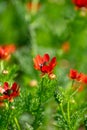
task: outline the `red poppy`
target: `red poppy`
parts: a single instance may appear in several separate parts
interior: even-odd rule
[[[71,69],[69,75],[70,78],[73,79],[77,80],[78,81],[83,83],[87,83],[87,75],[86,75],[83,73],[78,73],[78,71],[73,69]]]
[[[14,52],[16,50],[16,46],[14,44],[10,44],[8,45],[1,45],[0,48],[0,59],[8,60],[10,58],[10,54]]]
[[[42,57],[39,55],[38,55],[33,59],[34,63],[34,67],[35,69],[41,71],[44,75],[46,73],[51,74],[53,70],[57,63],[56,61],[56,57],[53,57],[51,61],[49,63],[50,57],[48,54],[44,54],[44,56]]]
[[[56,61],[56,57],[53,57],[51,61],[50,60],[50,64],[49,62],[47,66],[46,64],[44,65],[43,66],[41,69],[42,72],[45,73],[51,74],[53,70],[57,63]]]
[[[48,54],[45,54],[43,57],[39,55],[38,55],[33,59],[34,63],[34,68],[37,70],[41,70],[41,69],[49,60],[50,59]]]
[[[11,89],[8,83],[6,82],[4,83],[3,92],[1,89],[0,93],[4,94],[0,97],[0,99],[9,99],[7,100],[12,101],[12,99],[18,96],[19,96],[19,87],[16,82],[13,83]]]
[[[77,89],[77,87],[79,92],[83,90],[84,89],[84,85],[86,85],[87,83],[87,75],[86,75],[83,73],[78,73],[78,71],[76,70],[71,69],[70,72],[69,77],[72,79],[76,80],[75,85],[74,83],[74,88]]]
[[[70,78],[72,79],[76,79],[78,75],[78,71],[73,69],[71,69],[69,75]]]
[[[85,7],[87,8],[87,0],[72,0],[72,1],[78,8]]]
[[[87,75],[84,74],[81,78],[82,83],[87,84]]]
[[[82,73],[78,73],[76,80],[78,81],[82,81],[82,77],[85,75]]]

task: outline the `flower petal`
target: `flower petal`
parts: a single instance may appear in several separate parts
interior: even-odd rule
[[[50,58],[48,54],[44,54],[43,58],[43,62],[48,62]]]
[[[77,7],[81,8],[82,7],[87,7],[87,0],[72,0],[72,4],[73,2]]]
[[[70,78],[72,79],[76,79],[78,75],[78,71],[73,69],[71,69],[69,75]]]
[[[37,70],[40,70],[40,64],[44,63],[43,62],[43,60],[41,56],[39,55],[37,55],[33,60],[34,64],[34,68]]]
[[[9,85],[6,81],[4,84],[4,89],[5,91],[9,89]]]
[[[17,87],[17,83],[15,82],[14,82],[11,88],[11,90],[16,91]]]
[[[49,66],[53,69],[56,65],[57,64],[56,57],[53,57],[50,63],[49,62]]]

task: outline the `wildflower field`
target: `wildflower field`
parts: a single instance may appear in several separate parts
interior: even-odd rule
[[[87,0],[0,0],[0,130],[87,130]]]

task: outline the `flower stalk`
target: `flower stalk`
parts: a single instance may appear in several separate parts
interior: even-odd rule
[[[19,130],[21,130],[20,126],[16,117],[14,117],[14,120],[16,125],[18,129]]]

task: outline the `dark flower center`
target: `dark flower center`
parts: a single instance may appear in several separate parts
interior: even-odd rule
[[[46,62],[41,63],[43,64],[39,64],[40,68],[42,68],[45,64],[46,66]]]
[[[3,94],[10,96],[10,95],[12,92],[12,90],[11,89],[7,89]]]

